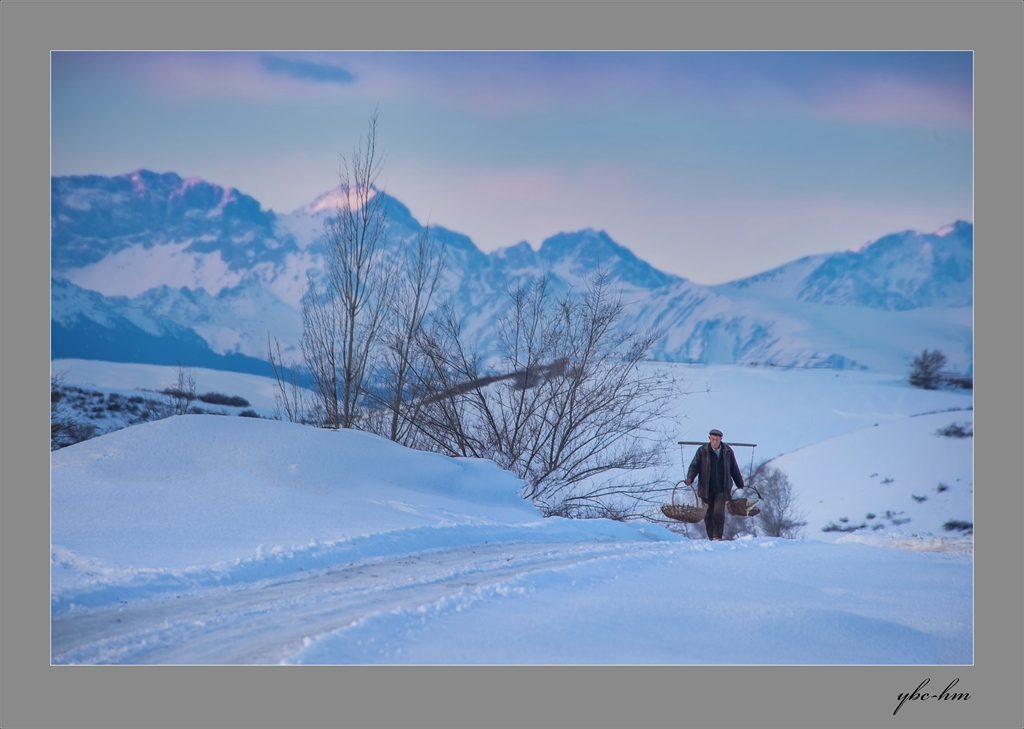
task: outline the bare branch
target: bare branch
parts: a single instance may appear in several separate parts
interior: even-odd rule
[[[435,394],[423,400],[416,426],[423,438],[448,453],[488,458],[524,479],[523,495],[550,512],[611,509],[636,514],[648,491],[657,487],[658,480],[642,473],[660,466],[666,437],[654,425],[664,412],[671,387],[665,379],[637,367],[657,341],[658,333],[621,329],[625,311],[619,293],[610,289],[606,276],[597,275],[582,292],[553,296],[550,279],[543,278],[509,290],[509,311],[496,325],[500,372],[485,374],[479,371],[479,357],[468,352],[453,311],[437,323],[426,349]]]
[[[282,419],[282,416],[290,422],[304,423],[308,420],[304,389],[301,385],[300,375],[296,367],[286,367],[283,360],[280,342],[268,332],[268,339],[267,350],[275,381],[275,407],[274,414],[276,419]]]
[[[194,369],[186,367],[179,359],[177,364],[176,379],[172,385],[166,387],[163,392],[167,400],[167,407],[172,415],[182,415],[194,412],[193,405],[197,398],[195,374]]]

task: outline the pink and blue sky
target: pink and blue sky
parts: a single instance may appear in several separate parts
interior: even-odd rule
[[[51,59],[51,174],[121,174],[140,168],[198,177],[243,191],[278,213],[290,212],[337,185],[338,155],[351,152],[377,110],[379,145],[387,153],[381,183],[420,219],[466,234],[485,252],[582,228],[602,229],[656,267],[709,285],[756,273],[804,255],[850,249],[894,231],[933,231],[958,219],[973,220],[973,55],[969,52],[114,52],[53,52]]]

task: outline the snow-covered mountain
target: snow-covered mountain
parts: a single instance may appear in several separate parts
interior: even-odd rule
[[[806,257],[758,275],[715,287],[721,294],[755,296],[759,298],[778,298],[838,306],[857,306],[893,311],[903,311],[927,307],[968,307],[973,305],[973,225],[958,221],[930,235],[907,231],[886,236],[855,251]]]
[[[446,293],[466,315],[465,328],[485,345],[510,283],[550,272],[556,290],[578,285],[599,267],[608,270],[631,304],[627,326],[656,326],[666,333],[654,355],[660,359],[685,362],[901,370],[924,348],[942,349],[954,369],[972,371],[973,225],[960,220],[942,231],[927,235],[910,231],[887,236],[856,251],[809,257],[747,279],[711,287],[655,269],[602,231],[558,232],[535,249],[525,242],[486,255],[464,234],[430,225],[431,235],[444,246],[447,263]],[[53,356],[172,364],[183,357],[197,365],[254,372],[265,357],[268,333],[294,352],[302,329],[299,305],[308,272],[322,269],[324,220],[334,212],[337,190],[285,215],[264,209],[251,196],[198,179],[139,170],[123,176],[53,177],[51,211]],[[401,202],[385,194],[392,251],[415,240],[424,227]]]
[[[142,170],[115,177],[91,176],[53,177],[51,181],[51,237],[54,271],[79,269],[100,262],[112,255],[119,254],[121,262],[168,245],[187,251],[202,262],[206,256],[219,258],[217,265],[225,274],[242,272],[261,262],[280,261],[289,251],[275,230],[276,217],[273,212],[263,210],[256,200],[231,187],[224,188],[194,177],[183,179],[175,173],[158,174]]]
[[[109,361],[166,364],[180,363],[192,366],[265,375],[268,369],[267,361],[243,353],[235,340],[240,334],[230,303],[238,303],[242,309],[254,309],[253,301],[239,300],[240,290],[234,289],[222,297],[212,297],[203,289],[171,289],[165,286],[152,289],[137,297],[107,296],[75,285],[63,279],[55,278],[51,280],[51,358],[105,359]],[[289,318],[292,313],[280,300],[271,299],[265,310],[272,314],[276,311]],[[235,345],[216,349],[211,346],[211,341]],[[192,326],[178,322],[190,319],[194,322]],[[267,298],[266,293],[257,289],[256,294]]]

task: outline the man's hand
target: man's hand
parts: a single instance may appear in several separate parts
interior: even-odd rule
[[[685,479],[684,482],[687,486],[691,486],[692,484],[692,479]]]

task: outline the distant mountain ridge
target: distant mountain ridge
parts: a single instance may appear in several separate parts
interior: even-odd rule
[[[907,231],[883,237],[855,251],[806,257],[752,277],[714,287],[716,291],[726,294],[744,293],[789,298],[801,301],[839,306],[860,306],[896,311],[902,311],[930,306],[973,306],[973,225],[964,221],[957,221],[943,230],[930,234]]]
[[[923,348],[943,348],[952,364],[968,372],[972,367],[973,225],[958,221],[936,233],[903,232],[886,236],[855,251],[807,257],[752,277],[716,286],[704,286],[654,268],[603,232],[590,229],[554,234],[535,249],[525,242],[486,255],[466,235],[431,225],[430,234],[444,246],[447,262],[445,292],[466,315],[465,328],[487,347],[510,283],[547,272],[558,290],[577,286],[597,269],[607,270],[631,303],[627,325],[657,327],[666,333],[654,354],[659,359],[703,363],[739,363],[807,367],[900,369]],[[55,357],[75,341],[75,357],[112,360],[111,352],[167,364],[164,344],[180,343],[182,349],[224,359],[217,368],[234,369],[242,357],[248,373],[265,357],[268,332],[295,353],[301,330],[299,304],[307,273],[322,270],[324,220],[333,213],[332,190],[287,215],[275,213],[236,189],[174,174],[140,170],[121,176],[54,177],[51,181],[52,345]],[[384,194],[389,216],[389,241],[394,250],[415,240],[423,228],[400,201]],[[158,336],[163,344],[127,344]]]
[[[264,211],[255,199],[230,187],[224,188],[197,178],[182,178],[174,173],[157,174],[146,170],[138,170],[126,175],[107,177],[95,175],[51,178],[51,242],[54,268],[59,271],[98,262],[108,255],[135,245],[147,247],[186,242],[193,253],[218,252],[230,268],[237,269],[249,266],[255,257],[265,258],[283,246],[275,231],[276,215],[270,211]]]
[[[101,359],[114,362],[161,364],[172,365],[180,363],[193,366],[263,375],[267,375],[267,364],[264,360],[237,352],[217,352],[195,329],[168,318],[155,317],[143,312],[137,303],[125,297],[106,297],[96,292],[83,289],[61,279],[51,279],[51,359]]]

